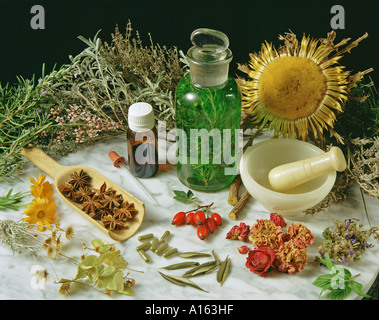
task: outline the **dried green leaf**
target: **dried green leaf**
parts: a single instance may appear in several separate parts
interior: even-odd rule
[[[174,270],[186,268],[193,266],[198,266],[199,264],[199,262],[182,262],[184,263],[179,263],[166,266],[161,268],[162,269],[170,270]]]
[[[80,267],[85,270],[88,269],[89,269],[95,266],[98,258],[94,255],[90,255],[90,256],[85,257],[80,264]]]
[[[185,252],[180,254],[177,256],[184,258],[194,258],[203,257],[207,257],[211,256],[210,254],[198,252]]]
[[[206,262],[194,267],[189,270],[185,272],[183,276],[187,277],[187,276],[191,275],[198,270],[205,267],[212,267],[217,265],[217,262],[215,261],[209,261],[207,262]]]
[[[166,280],[176,285],[181,286],[185,286],[185,284],[173,279],[173,278],[158,271],[159,274]]]
[[[176,275],[169,276],[162,273],[158,271],[163,278],[173,283],[181,286],[185,286],[187,285],[207,293],[209,292],[205,290],[200,287],[190,280],[186,278],[179,276],[174,276]]]
[[[221,283],[227,266],[228,262],[228,255],[227,258],[221,263],[220,268],[217,273],[217,282]]]
[[[231,262],[230,258],[227,258],[226,263],[226,265],[223,273],[221,279],[221,283],[220,281],[221,286],[222,286],[229,275],[230,273]]]

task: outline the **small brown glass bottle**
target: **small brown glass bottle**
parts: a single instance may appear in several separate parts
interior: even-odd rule
[[[155,126],[155,121],[154,112],[150,104],[142,102],[139,102],[129,106],[128,117],[127,147],[128,149],[128,159],[130,172],[138,178],[148,178],[153,176],[157,173],[159,166],[158,162],[157,139],[157,130]]]

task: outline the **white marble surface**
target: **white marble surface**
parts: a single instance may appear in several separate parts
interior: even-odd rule
[[[299,215],[291,219],[286,218],[287,223],[300,222],[306,225],[314,235],[314,244],[308,247],[308,264],[301,273],[291,275],[273,271],[264,279],[245,268],[246,256],[239,254],[236,248],[244,243],[224,239],[226,235],[233,225],[243,222],[251,225],[258,219],[268,218],[268,214],[258,202],[250,199],[238,221],[232,221],[228,217],[231,207],[227,202],[228,190],[212,193],[194,192],[201,204],[215,203],[213,209],[223,217],[224,224],[214,235],[203,242],[196,237],[196,229],[190,226],[174,227],[170,223],[173,216],[177,211],[193,209],[191,206],[179,203],[172,198],[174,189],[188,191],[177,179],[175,169],[159,172],[158,176],[142,181],[163,206],[158,207],[153,204],[127,180],[127,175],[113,166],[108,157],[108,152],[112,149],[124,155],[125,142],[122,138],[93,146],[56,160],[64,165],[86,165],[94,168],[145,202],[146,208],[145,218],[138,233],[129,240],[116,244],[131,269],[143,271],[143,273],[133,272],[128,276],[135,278],[135,297],[114,294],[109,297],[89,288],[77,285],[72,287],[70,296],[61,296],[58,292],[60,285],[53,283],[62,278],[73,278],[76,273],[76,267],[71,261],[64,258],[53,260],[42,257],[34,258],[27,255],[13,254],[9,248],[0,245],[0,299],[119,299],[134,300],[151,299],[155,300],[202,299],[212,300],[257,299],[317,299],[321,290],[311,284],[320,275],[327,273],[326,268],[321,268],[314,260],[322,238],[321,233],[327,227],[333,227],[332,219],[342,220],[353,217],[358,218],[367,228],[368,224],[365,214],[359,190],[355,187],[350,201],[338,205],[334,204],[323,213],[312,216]],[[210,253],[214,248],[222,261],[228,254],[232,261],[231,274],[222,287],[217,283],[215,272],[192,280],[209,293],[199,291],[190,287],[178,287],[161,278],[157,272],[158,268],[185,260],[178,257],[165,258],[147,251],[152,261],[146,265],[135,249],[139,242],[137,236],[151,232],[159,238],[165,230],[171,231],[170,246],[178,248],[180,252],[191,251],[200,251]],[[79,261],[83,252],[81,243],[83,239],[88,245],[91,240],[100,238],[113,244],[111,239],[67,206],[55,192],[54,199],[58,207],[58,213],[62,215],[62,227],[74,224],[76,239],[65,242],[62,253]],[[348,267],[353,275],[362,274],[357,280],[364,284],[365,291],[369,289],[378,272],[379,266],[379,247],[376,243],[374,248],[368,250],[364,255],[361,263],[353,263]],[[12,186],[15,192],[29,190],[30,183],[27,177],[35,176],[35,171],[42,172],[32,164],[28,164],[19,182],[9,185],[0,183],[0,195],[5,194]],[[31,285],[32,274],[30,269],[39,264],[48,270],[50,277],[43,289],[33,289]],[[366,198],[372,224],[379,226],[378,201],[370,198]],[[23,210],[18,211],[8,210],[0,211],[1,219],[19,220],[24,217]],[[168,274],[181,275],[184,271],[163,271]],[[356,294],[351,294],[347,299],[357,299]],[[25,198],[25,202],[33,200],[31,196]],[[206,261],[207,258],[202,258],[197,261]],[[48,181],[53,182],[49,176]]]

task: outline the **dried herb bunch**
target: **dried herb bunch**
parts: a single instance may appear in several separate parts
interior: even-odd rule
[[[319,253],[323,259],[327,255],[329,255],[331,259],[348,265],[351,260],[357,262],[361,261],[361,254],[374,245],[368,243],[370,235],[374,235],[377,239],[379,235],[377,227],[373,227],[368,230],[362,230],[363,225],[359,224],[357,219],[346,219],[344,222],[334,221],[335,228],[332,232],[330,228],[326,228],[322,234],[324,239],[323,243],[319,247]]]
[[[51,87],[58,81],[69,75],[68,68],[62,68],[58,71],[54,70],[46,76],[43,67],[42,72],[42,76],[37,82],[34,77],[30,80],[19,77],[17,82],[13,87],[8,84],[4,86],[0,83],[0,182],[8,182],[20,173],[26,161],[19,152],[26,146],[33,142],[37,146],[44,144],[46,138],[45,133],[47,129],[54,125],[48,111],[50,106],[46,100],[47,91],[44,88]]]
[[[111,44],[104,43],[105,51],[104,57],[108,65],[121,72],[123,78],[129,83],[130,95],[135,100],[143,100],[150,103],[154,106],[156,113],[158,119],[166,122],[167,127],[171,129],[174,125],[174,105],[173,96],[177,85],[187,71],[186,66],[188,65],[185,59],[185,55],[175,47],[169,48],[165,46],[155,45],[150,35],[150,46],[144,46],[137,30],[136,35],[133,39],[132,32],[133,31],[130,21],[127,26],[125,35],[121,35],[117,26],[112,38]]]
[[[91,178],[87,173],[82,170],[79,172],[75,172],[69,176],[71,176],[71,180],[58,186],[59,189],[65,197],[74,202],[80,204],[83,211],[95,220],[99,220],[103,223],[104,227],[110,230],[117,230],[127,228],[127,221],[131,220],[138,211],[135,207],[134,204],[124,200],[122,195],[117,193],[114,189],[108,188],[105,182],[101,185],[100,189],[92,188],[90,184]]]
[[[120,33],[117,26],[110,43],[106,43],[99,38],[98,32],[93,39],[78,38],[88,46],[76,56],[70,56],[70,63],[46,75],[43,67],[42,76],[38,81],[19,78],[17,83],[12,86],[0,84],[0,167],[0,181],[4,182],[17,176],[21,171],[25,161],[20,154],[21,149],[31,143],[53,155],[65,155],[91,144],[125,133],[127,126],[127,109],[133,102],[144,101],[152,104],[157,119],[165,121],[169,130],[174,124],[174,90],[177,83],[187,70],[185,57],[176,47],[170,48],[154,45],[150,37],[150,46],[144,47],[137,31],[134,36],[130,21],[126,27],[125,37]]]
[[[344,113],[338,114],[335,129],[342,139],[343,144],[333,137],[326,137],[326,147],[323,148],[326,150],[332,145],[338,145],[344,153],[348,166],[344,172],[338,174],[336,182],[333,188],[327,197],[319,204],[307,211],[308,214],[313,214],[328,208],[332,203],[336,203],[349,199],[351,186],[355,183],[359,185],[361,192],[375,198],[379,198],[379,120],[379,97],[372,81],[365,78],[360,81],[351,90],[352,95],[357,98],[351,99],[344,105]]]
[[[39,233],[38,234],[30,229],[29,223],[23,221],[3,220],[0,221],[0,238],[3,244],[11,248],[13,252],[22,253],[28,253],[36,256],[43,249],[46,251],[48,258],[58,258],[63,244],[62,233],[67,240],[72,240],[74,237],[74,230],[71,225],[64,229],[61,227],[60,218],[57,214],[54,220],[54,228],[51,229],[51,235],[49,236]]]
[[[174,124],[174,105],[173,96],[176,85],[186,71],[180,53],[176,47],[170,48],[154,45],[151,38],[149,47],[143,46],[141,39],[137,31],[134,37],[130,21],[126,27],[125,36],[121,34],[117,26],[109,44],[99,38],[99,31],[93,39],[78,38],[88,45],[86,49],[74,57],[70,55],[69,76],[63,78],[47,88],[50,99],[54,106],[50,113],[58,127],[53,129],[50,148],[60,154],[68,147],[69,152],[77,148],[72,142],[79,142],[83,146],[90,143],[108,138],[116,134],[123,134],[127,128],[127,110],[132,103],[142,101],[150,103],[155,110],[156,118],[166,122],[168,128],[172,128]]]

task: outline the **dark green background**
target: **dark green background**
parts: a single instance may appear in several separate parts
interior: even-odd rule
[[[231,67],[232,74],[236,73],[236,62],[243,63],[247,62],[249,53],[259,51],[262,42],[266,40],[279,46],[277,37],[290,29],[300,37],[304,32],[314,37],[323,37],[331,30],[330,21],[333,15],[329,11],[334,4],[341,4],[345,9],[345,30],[337,30],[337,40],[350,36],[354,40],[368,31],[370,37],[364,41],[340,62],[350,70],[357,71],[373,67],[378,70],[378,25],[379,5],[377,0],[343,1],[320,0],[316,1],[302,0],[273,1],[267,0],[204,0],[200,1],[164,0],[140,0],[136,1],[124,0],[91,0],[53,0],[47,1],[1,0],[0,5],[0,81],[14,83],[18,74],[28,78],[35,74],[40,77],[42,64],[46,63],[46,70],[50,71],[54,64],[60,66],[69,62],[68,56],[77,54],[86,47],[77,37],[79,34],[91,39],[101,28],[100,38],[109,41],[117,23],[121,31],[125,30],[126,22],[130,19],[135,30],[139,31],[146,45],[149,44],[147,34],[151,32],[154,42],[162,45],[175,46],[185,51],[191,46],[189,37],[194,28],[207,27],[221,30],[229,36],[234,57]],[[33,30],[30,26],[31,15],[30,10],[35,3],[45,7],[46,19],[46,30]],[[377,70],[370,75],[375,81]]]

